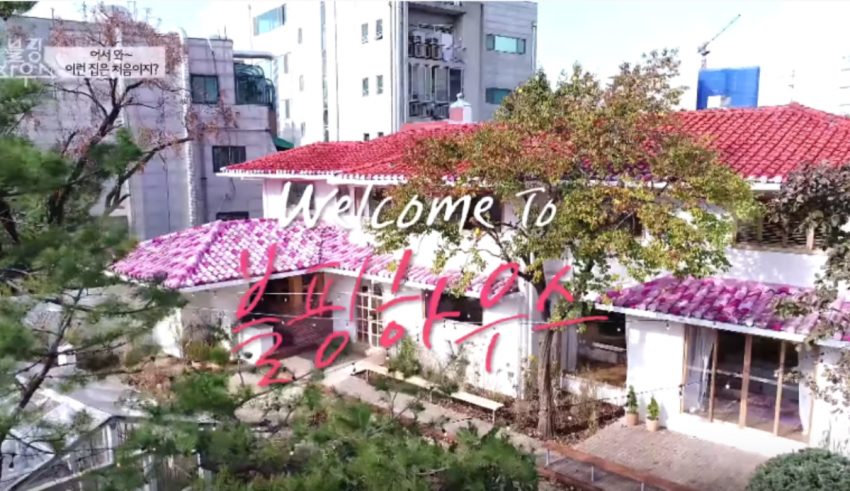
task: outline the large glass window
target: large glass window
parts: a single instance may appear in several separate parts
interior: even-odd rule
[[[520,54],[525,54],[526,50],[526,43],[525,39],[489,34],[486,38],[486,42],[487,50],[505,53]]]
[[[268,11],[254,18],[254,35],[264,34],[284,25],[286,22],[286,14],[285,5],[281,6]]]
[[[212,149],[213,171],[216,173],[222,172],[226,166],[242,163],[246,161],[246,146],[213,146]]]
[[[772,433],[778,436],[804,441],[811,419],[811,392],[804,382],[788,383],[785,374],[795,368],[805,377],[813,375],[816,358],[815,352],[805,350],[798,352],[794,344],[776,339],[717,330],[688,325],[686,337],[686,366],[682,404],[682,409],[686,412],[725,422]]]
[[[217,104],[219,100],[219,80],[217,75],[194,75],[193,73],[190,77],[192,103],[201,104]]]

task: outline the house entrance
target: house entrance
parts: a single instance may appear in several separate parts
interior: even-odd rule
[[[356,326],[357,342],[367,344],[371,347],[380,347],[380,339],[383,327],[381,312],[377,311],[383,304],[383,293],[381,285],[377,283],[361,286],[361,290],[356,293],[357,297],[356,310]]]

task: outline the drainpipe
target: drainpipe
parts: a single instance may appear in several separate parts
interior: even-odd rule
[[[194,142],[190,141],[184,144],[184,162],[186,166],[186,171],[188,190],[188,217],[189,227],[194,227],[197,223],[197,202],[195,176],[194,161]],[[188,65],[188,55],[181,65],[181,84],[184,94],[188,94],[188,101],[183,104],[182,110],[185,128],[184,137],[189,139],[190,133],[188,126],[185,126],[188,122],[189,111],[192,103],[191,98],[190,75]],[[185,47],[188,53],[188,38],[185,29],[179,28],[181,41],[181,45]]]
[[[537,23],[535,20],[532,24],[532,45],[531,49],[532,61],[532,73],[536,73],[537,69]]]
[[[398,70],[397,85],[399,105],[396,107],[397,117],[396,126],[393,131],[399,132],[406,119],[408,110],[407,103],[407,37],[408,39],[406,22],[407,16],[407,2],[398,1],[396,3],[397,27],[398,37],[397,41],[398,57],[396,61],[396,69]]]

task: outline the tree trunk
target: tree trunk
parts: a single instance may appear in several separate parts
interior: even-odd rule
[[[552,369],[554,377],[560,376],[562,366],[561,365],[565,344],[565,337],[566,333],[562,330],[557,330],[553,340],[552,358],[551,362],[553,367]]]
[[[548,439],[552,437],[554,429],[553,396],[552,385],[552,368],[551,357],[554,337],[556,333],[552,330],[546,330],[542,334],[538,364],[538,402],[539,406],[538,423],[538,437],[542,439]]]

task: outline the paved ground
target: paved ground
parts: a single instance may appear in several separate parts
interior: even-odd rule
[[[669,431],[649,432],[642,426],[629,427],[616,422],[575,447],[577,450],[592,454],[636,470],[648,472],[668,480],[703,491],[743,491],[752,473],[766,458],[758,455]]]

